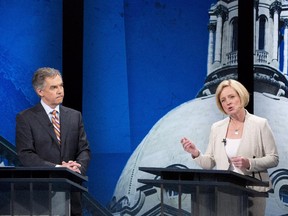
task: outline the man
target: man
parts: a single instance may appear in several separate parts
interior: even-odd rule
[[[30,108],[19,113],[16,118],[16,144],[18,156],[23,166],[46,167],[65,167],[75,172],[85,175],[87,170],[90,159],[90,153],[89,144],[87,140],[82,120],[82,116],[80,112],[61,105],[64,97],[64,90],[62,77],[59,71],[52,68],[44,67],[37,70],[34,75],[32,82],[35,91],[40,98],[40,103]],[[81,202],[81,198],[80,193],[71,193],[71,215],[82,215]],[[56,115],[53,116],[52,111],[56,110]]]

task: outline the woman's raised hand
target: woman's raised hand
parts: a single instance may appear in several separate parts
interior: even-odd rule
[[[181,139],[181,143],[185,151],[191,154],[194,158],[199,156],[200,152],[197,148],[195,144],[185,137]]]

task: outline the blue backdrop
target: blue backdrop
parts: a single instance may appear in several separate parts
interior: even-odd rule
[[[203,86],[206,75],[206,69],[208,49],[208,32],[207,27],[209,19],[208,12],[210,1],[172,0],[153,1],[127,0],[123,1],[105,0],[90,0],[85,2],[84,35],[84,77],[83,112],[86,127],[90,140],[93,154],[92,165],[89,169],[89,188],[98,200],[105,204],[110,200],[115,186],[123,168],[130,155],[156,122],[169,111],[182,103],[194,98],[198,90]]]
[[[83,106],[83,114],[85,126],[92,150],[92,160],[88,171],[89,179],[88,187],[91,194],[104,205],[109,202],[118,179],[130,155],[152,127],[160,118],[172,109],[182,103],[194,98],[197,92],[203,85],[206,73],[208,42],[208,10],[212,1],[170,0],[136,0],[84,0],[84,7]],[[0,125],[0,134],[12,143],[15,144],[15,119],[16,113],[37,103],[38,99],[31,86],[31,76],[38,67],[48,66],[62,69],[62,1],[56,0],[0,0],[0,103],[1,120]],[[64,90],[69,94],[69,89]]]
[[[34,71],[41,66],[49,66],[62,69],[62,2],[57,0],[48,1],[24,0],[0,0],[0,96],[0,110],[1,114],[0,129],[0,135],[12,143],[15,144],[15,119],[16,113],[33,105],[38,102],[38,98],[34,92],[31,82]]]

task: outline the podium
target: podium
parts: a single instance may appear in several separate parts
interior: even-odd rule
[[[268,197],[268,192],[259,192],[251,189],[249,186],[263,186],[267,187],[270,183],[261,181],[252,177],[239,174],[232,171],[224,170],[212,170],[190,169],[169,168],[139,167],[139,170],[155,175],[152,179],[138,179],[138,182],[158,188],[160,187],[161,215],[169,215],[169,207],[165,203],[164,194],[171,194],[172,191],[178,195],[178,211],[177,215],[188,215],[182,209],[182,194],[189,194],[191,199],[191,204],[189,212],[193,215],[212,215],[223,216],[227,215],[240,216],[244,216],[248,215],[248,197]]]
[[[88,178],[63,167],[52,168],[32,167],[0,167],[0,215],[54,215],[65,216],[70,214],[70,194],[73,192],[86,192],[88,191],[86,187],[81,184],[88,181]]]

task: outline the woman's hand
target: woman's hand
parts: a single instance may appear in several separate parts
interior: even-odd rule
[[[236,167],[242,169],[240,168],[244,169],[242,168],[246,169],[249,169],[250,167],[249,159],[245,158],[241,156],[236,156],[238,157],[234,157],[230,158],[231,163]]]
[[[200,155],[200,151],[197,148],[194,143],[193,143],[188,139],[185,137],[181,139],[181,143],[185,151],[191,154],[193,157],[194,158],[198,157]]]

